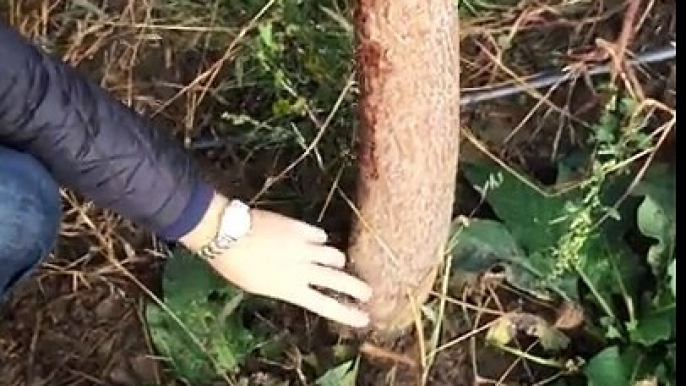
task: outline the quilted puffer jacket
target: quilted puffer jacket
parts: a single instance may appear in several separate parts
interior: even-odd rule
[[[7,25],[0,22],[0,145],[28,153],[40,160],[59,183],[72,189],[100,206],[114,211],[163,238],[173,241],[191,230],[201,218],[209,204],[214,190],[200,178],[192,159],[185,149],[162,128],[156,128],[147,120],[110,95],[98,85],[61,61],[46,54]]]

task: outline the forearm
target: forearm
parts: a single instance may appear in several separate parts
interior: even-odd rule
[[[171,136],[156,129],[133,110],[116,100],[104,90],[60,61],[49,57],[0,22],[0,122],[0,143],[28,152],[42,161],[60,183],[74,190],[104,208],[111,209],[132,221],[168,239],[177,239],[195,228],[209,206],[214,193],[212,188],[201,180],[190,156]]]

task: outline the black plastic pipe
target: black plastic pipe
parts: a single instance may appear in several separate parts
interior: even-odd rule
[[[517,81],[511,81],[496,85],[464,91],[460,97],[460,106],[468,106],[483,102],[519,94],[523,93],[530,89],[537,89],[568,81],[577,75],[567,69],[542,72]],[[639,54],[633,59],[628,62],[632,65],[636,66],[665,61],[676,58],[676,43],[674,42],[667,46]],[[186,146],[193,150],[203,150],[216,149],[234,143],[238,143],[241,139],[234,137],[217,137],[209,135],[191,139]],[[590,76],[609,74],[612,69],[611,64],[602,64],[589,67],[586,73]]]

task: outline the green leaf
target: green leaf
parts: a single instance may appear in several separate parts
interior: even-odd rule
[[[353,360],[347,361],[329,370],[315,381],[315,385],[320,386],[355,386],[359,367],[359,359],[357,360]]]
[[[673,253],[675,234],[675,215],[673,220],[668,218],[668,214],[661,205],[657,202],[653,196],[646,196],[643,202],[639,207],[638,212],[638,225],[641,232],[645,235],[656,239],[657,243],[651,246],[648,252],[648,260],[656,277],[662,277],[668,262]]]
[[[588,386],[626,386],[635,385],[637,381],[648,379],[655,376],[663,379],[672,378],[669,369],[672,368],[669,363],[669,356],[666,357],[658,352],[647,350],[643,347],[638,345],[632,345],[624,347],[614,346],[607,347],[595,356],[584,366],[583,371],[588,381]]]
[[[261,41],[265,47],[275,51],[276,45],[274,41],[272,28],[272,24],[268,23],[262,23],[258,25],[259,34]]]
[[[211,364],[205,357],[201,349],[182,331],[171,321],[167,313],[160,307],[150,303],[146,308],[145,313],[148,328],[151,339],[157,351],[168,362],[168,366],[173,369],[178,374],[180,378],[190,382],[206,379],[214,374]]]
[[[520,255],[510,255],[510,266],[517,267],[512,285],[542,299],[550,299],[552,291],[567,299],[576,299],[576,279],[574,275],[553,275],[556,258],[549,253],[556,247],[561,237],[569,231],[568,204],[581,200],[583,192],[577,189],[558,195],[548,194],[535,184],[514,173],[495,164],[465,164],[462,169],[470,183],[483,194],[490,206],[523,251]],[[552,276],[556,280],[547,280]],[[522,280],[516,280],[520,275]],[[542,281],[547,281],[544,286]]]
[[[456,221],[453,225],[452,234],[454,238],[454,247],[451,252],[459,257],[465,257],[460,263],[466,269],[475,271],[479,271],[487,268],[497,260],[510,257],[517,259],[523,259],[525,255],[523,250],[519,246],[516,239],[512,235],[508,229],[501,222],[487,219],[477,219],[470,219],[466,225],[462,225],[461,221]]]
[[[627,366],[626,359],[621,356],[618,346],[612,346],[606,348],[591,359],[584,368],[583,371],[587,378],[590,386],[626,386],[630,384],[629,380],[632,368]]]
[[[242,292],[232,287],[215,273],[204,261],[191,255],[183,249],[177,249],[166,264],[163,276],[164,307],[151,302],[147,305],[145,314],[152,341],[159,354],[167,359],[177,375],[191,384],[210,379],[218,373],[237,371],[244,358],[260,344],[261,340],[250,330],[242,325]]]
[[[648,252],[648,261],[656,278],[660,280],[665,277],[666,272],[672,258],[674,258],[676,237],[676,181],[675,176],[667,167],[655,166],[649,170],[645,177],[637,187],[634,194],[645,196],[637,212],[637,219],[639,230],[646,236],[654,239],[658,242],[651,246]]]
[[[462,221],[456,220],[451,231],[451,254],[453,258],[452,268],[455,273],[454,281],[458,282],[457,286],[461,287],[466,281],[473,280],[480,275],[496,267],[500,269],[507,283],[518,289],[533,295],[543,297],[550,296],[545,289],[538,285],[540,278],[544,275],[525,253],[520,247],[508,228],[498,221],[477,218],[469,220],[467,224],[463,225]]]
[[[186,249],[178,248],[173,251],[172,255],[165,265],[164,269],[162,286],[166,301],[184,303],[201,300],[205,301],[207,296],[211,293],[215,291],[226,293],[237,293],[237,291],[229,286],[227,281],[221,278],[211,270],[205,262],[189,253]]]
[[[638,386],[637,382],[655,377],[663,377],[669,367],[669,363],[662,350],[651,350],[639,345],[624,345],[620,346],[612,346],[605,349],[592,358],[583,370],[588,380],[589,386],[619,385]]]
[[[629,332],[631,341],[637,343],[647,346],[655,345],[656,343],[670,339],[672,332],[672,322],[669,313],[660,312],[662,313],[653,313],[645,316],[638,320],[636,326],[630,329]]]
[[[638,311],[639,317],[636,322],[627,326],[630,336],[631,341],[646,346],[656,345],[660,342],[670,340],[676,336],[676,300],[669,288],[668,283],[665,282],[657,293],[651,298],[645,298]]]
[[[476,189],[481,190],[486,186],[486,200],[514,237],[526,251],[530,253],[554,246],[558,240],[568,229],[566,221],[559,221],[565,213],[565,203],[580,197],[580,192],[576,190],[555,196],[543,193],[532,186],[533,183],[505,169],[493,164],[465,164],[463,168],[466,177]],[[501,177],[499,183],[493,184],[493,175]]]

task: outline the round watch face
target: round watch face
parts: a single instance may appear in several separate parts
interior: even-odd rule
[[[248,232],[251,225],[251,221],[249,207],[239,201],[233,200],[226,209],[221,223],[220,238],[228,241],[229,245],[238,239],[242,237]]]
[[[249,212],[245,211],[241,213],[241,217],[237,219],[237,223],[235,225],[234,232],[235,238],[239,238],[245,235],[249,230],[251,226],[251,220]]]

